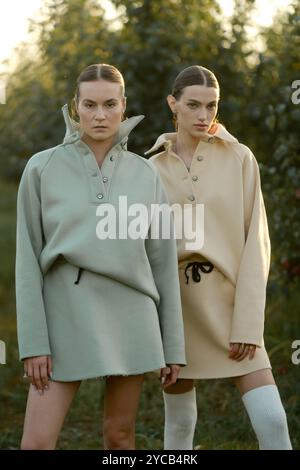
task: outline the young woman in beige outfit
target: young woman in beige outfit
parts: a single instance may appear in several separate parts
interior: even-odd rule
[[[194,383],[195,379],[232,377],[241,394],[261,449],[291,449],[285,412],[271,370],[271,365],[263,342],[264,315],[267,280],[270,262],[270,244],[266,214],[261,190],[259,168],[256,160],[249,148],[239,142],[216,120],[219,98],[219,84],[214,74],[203,66],[192,66],[183,70],[176,78],[172,93],[167,99],[176,121],[176,133],[162,134],[148,153],[165,148],[150,159],[159,171],[166,188],[170,203],[174,209],[176,227],[181,227],[183,235],[178,236],[179,273],[184,322],[187,365],[180,371],[178,382],[164,391],[166,421],[165,426],[165,449],[192,449],[193,437],[197,416],[196,397]],[[191,217],[193,229],[203,232],[204,240],[188,246],[190,236],[185,235],[185,227],[178,220],[185,220],[184,215]],[[200,203],[204,209],[204,221],[202,226],[196,215]],[[180,212],[182,219],[177,217]]]

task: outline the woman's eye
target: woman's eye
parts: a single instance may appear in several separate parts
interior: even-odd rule
[[[94,107],[93,106],[93,104],[89,103],[87,103],[84,105],[88,108]]]
[[[188,106],[192,109],[194,109],[198,106],[194,103],[189,103]]]
[[[109,103],[106,105],[110,108],[117,106],[116,105],[116,103]]]
[[[212,105],[208,105],[209,110],[210,109],[213,109],[217,106],[214,104],[210,104]]]

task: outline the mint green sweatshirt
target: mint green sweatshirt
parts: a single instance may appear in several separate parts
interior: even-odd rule
[[[173,236],[169,239],[112,239],[100,240],[96,235],[96,226],[99,221],[96,210],[99,205],[109,203],[117,208],[119,196],[127,196],[128,204],[141,203],[147,205],[168,202],[159,174],[152,163],[126,149],[129,132],[142,120],[144,116],[136,116],[122,122],[112,147],[106,155],[100,170],[92,150],[81,140],[81,133],[69,116],[67,105],[62,109],[66,124],[66,135],[62,144],[35,154],[28,161],[20,181],[17,202],[16,294],[18,335],[20,359],[42,355],[56,356],[52,346],[56,344],[55,339],[63,325],[53,323],[49,332],[50,307],[46,305],[43,291],[44,281],[59,256],[74,266],[83,268],[101,279],[112,280],[112,288],[115,282],[126,288],[129,305],[134,309],[137,294],[154,302],[158,319],[165,363],[185,364],[184,338],[178,274],[176,241]],[[98,350],[93,348],[93,334],[99,343],[108,338],[102,338],[101,314],[85,340],[87,357],[94,358]],[[124,318],[123,330],[126,343],[134,346],[136,335],[146,339],[157,332],[149,331],[135,331]],[[148,358],[143,358],[143,349],[136,350],[141,365],[145,361],[149,370]],[[110,355],[114,354],[113,346],[111,351],[107,351],[108,373],[118,373],[115,368],[109,369]],[[127,364],[120,373],[128,374],[132,368]],[[68,371],[63,368],[59,378],[69,377]],[[82,371],[82,376],[101,374],[101,370],[88,374]],[[64,292],[53,291],[53,298],[58,295],[64,296]],[[83,298],[83,305],[89,305],[90,298]],[[83,314],[81,326],[85,327],[86,318]],[[125,299],[119,298],[120,311]],[[134,361],[134,350],[129,361]],[[78,335],[82,334],[78,323]],[[75,336],[72,344],[76,344]]]

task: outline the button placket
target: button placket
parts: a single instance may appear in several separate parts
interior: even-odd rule
[[[198,145],[195,152],[193,156],[191,168],[191,177],[193,190],[197,191],[196,186],[193,185],[195,184],[199,184],[199,181],[204,170],[203,163],[204,165],[205,158],[203,154],[203,146],[205,147],[206,143],[205,141],[201,141]]]
[[[99,166],[94,155],[91,152],[88,156],[89,160],[89,165],[93,172],[93,173],[98,175],[98,177],[93,177],[91,183],[93,187],[93,193],[96,197],[98,201],[102,201],[107,200],[107,191],[105,185],[103,181],[103,177],[102,170]]]
[[[196,163],[195,159],[195,155],[194,153],[192,160],[190,168],[189,179],[191,191],[187,198],[189,202],[190,203],[195,204],[196,202],[196,195],[195,195],[197,190],[195,185],[198,181],[199,180],[199,176],[194,173],[198,173],[199,169],[199,168]]]
[[[197,173],[198,171],[202,171],[202,165],[200,165],[200,163],[204,164],[205,160],[205,156],[206,152],[207,151],[209,146],[208,141],[204,140],[200,140],[197,146],[193,156],[192,163],[194,163],[196,170],[197,168]]]
[[[104,184],[102,180],[103,176],[100,168],[93,153],[85,143],[79,140],[77,147],[83,156],[83,158],[88,177],[89,187],[90,187],[91,201],[98,204],[102,201],[103,202],[107,199],[107,195]]]
[[[195,173],[196,171],[196,173],[199,171],[200,167],[198,164],[198,162],[203,162],[204,160],[204,156],[200,154],[198,149],[201,144],[202,147],[202,145],[206,143],[202,141],[200,145],[199,143],[196,150],[192,158],[192,159],[189,171],[189,175],[193,181],[197,181],[199,179]],[[196,176],[196,180],[195,178]]]
[[[180,171],[182,171],[183,175],[182,179],[185,183],[186,195],[187,201],[189,201],[189,203],[194,202],[196,199],[193,193],[194,190],[193,185],[191,180],[191,176],[193,161],[192,161],[190,169],[190,171],[188,171],[186,166],[182,159],[174,152],[172,152],[172,154],[177,161],[179,161]]]
[[[102,164],[102,172],[104,176],[103,176],[102,180],[105,186],[105,187],[108,197],[110,192],[112,182],[113,174],[115,170],[118,159],[118,154],[117,156],[116,151],[113,151],[113,153],[106,155],[106,156]]]

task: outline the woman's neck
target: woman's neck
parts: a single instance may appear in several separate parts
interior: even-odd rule
[[[179,156],[183,155],[187,157],[192,157],[194,154],[199,143],[199,138],[192,137],[192,136],[183,130],[178,129],[177,133],[176,146],[176,152]]]
[[[95,155],[98,164],[102,163],[105,157],[105,156],[111,148],[113,143],[114,137],[114,135],[110,138],[103,141],[97,141],[91,138],[87,135],[83,133],[82,140],[82,141],[86,143],[90,148]]]

